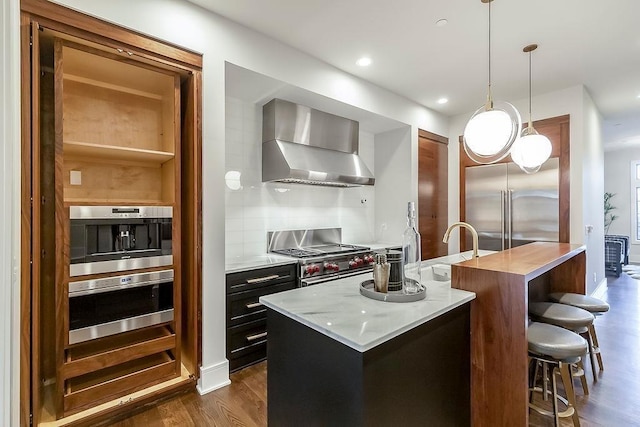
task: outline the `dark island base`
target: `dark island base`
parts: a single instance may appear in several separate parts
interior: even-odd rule
[[[267,352],[268,368],[268,424],[275,426],[394,426],[402,425],[470,426],[470,304],[467,303],[368,351],[362,353],[351,348],[273,310],[268,308],[269,342]]]

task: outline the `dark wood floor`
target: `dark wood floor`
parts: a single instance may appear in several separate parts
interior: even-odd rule
[[[590,373],[590,366],[586,364],[590,395],[584,396],[578,381],[575,382],[580,418],[584,427],[640,426],[640,282],[624,274],[619,279],[609,278],[608,289],[605,298],[611,306],[610,312],[596,319],[596,325],[604,362],[605,370],[599,373],[599,381],[594,383]],[[263,426],[267,425],[266,363],[260,363],[231,375],[232,385],[202,396],[192,391],[173,398],[118,422],[109,424],[113,427],[138,426]],[[531,412],[530,426],[552,426],[551,420]],[[563,420],[562,425],[571,426],[570,420]]]

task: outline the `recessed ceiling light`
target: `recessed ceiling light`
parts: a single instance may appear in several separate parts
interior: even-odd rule
[[[448,99],[443,97],[441,99],[440,97],[437,101],[438,104],[446,104],[448,101]]]
[[[367,57],[360,57],[356,62],[357,65],[363,67],[365,67],[371,65],[372,61],[371,58]]]
[[[442,27],[447,25],[448,24],[448,20],[446,19],[440,19],[436,21],[435,24],[438,27]]]

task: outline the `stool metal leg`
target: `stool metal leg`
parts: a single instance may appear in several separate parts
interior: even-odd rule
[[[596,352],[597,362],[598,360],[599,369],[602,370],[604,369],[603,364],[600,348],[595,329],[595,327],[592,323],[589,327],[589,334],[591,335],[593,343],[594,349],[595,354]]]
[[[574,426],[580,426],[580,422],[576,406],[576,402],[575,393],[572,380],[572,377],[570,373],[570,368],[568,364],[561,362],[559,364],[559,369],[569,404],[573,409],[572,419],[573,419]]]

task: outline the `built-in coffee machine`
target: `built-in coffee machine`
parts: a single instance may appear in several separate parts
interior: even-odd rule
[[[70,277],[83,275],[125,271],[135,269],[172,265],[172,208],[159,206],[131,207],[89,206],[71,206],[70,211]]]

